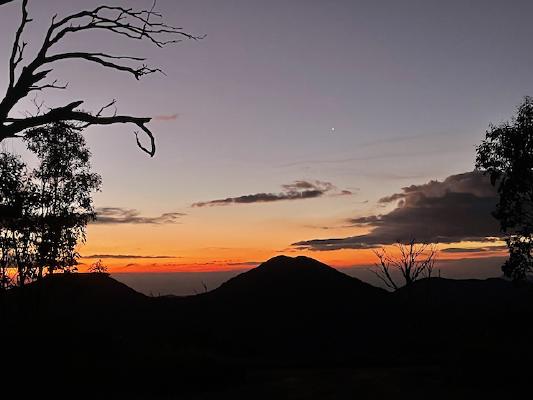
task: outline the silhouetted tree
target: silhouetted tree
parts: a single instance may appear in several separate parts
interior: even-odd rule
[[[493,214],[500,221],[500,227],[506,238],[510,256],[502,267],[504,274],[516,280],[524,280],[533,267],[532,251],[533,247],[533,101],[532,97],[526,97],[511,121],[503,123],[498,126],[491,125],[483,141],[477,148],[476,167],[482,170],[490,176],[491,183],[498,187],[499,201]]]
[[[93,263],[89,269],[89,272],[94,273],[106,274],[108,269],[106,265],[103,263],[101,259],[100,259]]]
[[[45,81],[57,62],[67,60],[79,60],[94,63],[104,67],[131,74],[137,79],[162,70],[145,65],[143,58],[109,54],[101,52],[76,51],[66,52],[61,45],[69,36],[94,31],[103,31],[116,36],[136,40],[145,40],[159,47],[186,39],[199,39],[179,28],[174,27],[161,22],[162,15],[155,11],[155,0],[150,10],[136,10],[124,7],[103,5],[91,10],[85,10],[60,18],[54,16],[40,46],[32,59],[23,63],[27,44],[23,39],[25,29],[31,21],[28,12],[28,0],[18,0],[21,4],[22,15],[20,25],[16,32],[9,60],[9,71],[7,91],[0,103],[0,142],[7,138],[24,136],[26,130],[54,123],[74,121],[85,127],[92,125],[106,125],[118,123],[130,123],[135,125],[147,135],[150,141],[150,147],[143,147],[135,131],[137,145],[152,157],[155,152],[155,143],[153,134],[146,125],[152,118],[112,114],[105,116],[105,112],[115,105],[115,99],[94,113],[80,109],[83,100],[75,100],[63,106],[49,109],[43,112],[39,106],[35,115],[30,115],[20,118],[11,115],[15,106],[34,92],[52,89],[65,89],[67,84],[60,84],[57,80]],[[14,1],[1,1],[0,5]]]
[[[33,217],[33,213],[35,198],[35,188],[28,173],[25,165],[19,156],[4,151],[0,153],[0,278],[0,288],[6,289],[16,284],[22,286],[35,276],[35,246],[36,242],[35,221]]]
[[[75,248],[79,240],[84,241],[87,222],[96,218],[91,194],[100,189],[101,177],[90,170],[90,154],[80,129],[64,124],[55,124],[37,128],[28,132],[25,139],[29,150],[33,151],[39,158],[39,164],[32,174],[37,188],[37,209],[35,210],[39,240],[37,245],[38,263],[38,276],[42,277],[44,268],[50,275],[56,270],[68,271],[74,270],[77,263],[78,254]]]
[[[392,255],[384,248],[374,251],[379,261],[376,265],[376,269],[371,271],[389,288],[395,290],[402,286],[409,286],[420,278],[425,277],[430,278],[433,270],[437,254],[437,246],[424,243],[417,244],[413,239],[409,243],[405,244],[398,242],[393,247],[398,251],[398,255]],[[403,281],[401,284],[396,282],[394,275],[397,273],[393,271],[399,272]]]

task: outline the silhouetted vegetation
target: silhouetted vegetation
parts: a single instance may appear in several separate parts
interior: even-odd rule
[[[22,343],[20,347],[9,346],[3,350],[3,358],[14,371],[29,365],[37,371],[54,371],[54,380],[46,374],[36,374],[26,392],[73,395],[70,386],[90,398],[106,395],[115,398],[287,398],[286,393],[293,393],[295,398],[345,399],[356,398],[391,398],[400,391],[405,397],[446,399],[498,395],[512,398],[530,383],[530,367],[523,366],[533,355],[530,344],[533,327],[530,318],[523,318],[533,312],[533,290],[528,284],[518,288],[503,279],[465,280],[431,279],[432,290],[428,295],[426,278],[391,293],[374,287],[309,258],[280,256],[236,277],[212,292],[186,297],[150,297],[139,294],[104,274],[54,274],[21,288],[10,290],[4,297],[3,328],[0,332],[1,343]],[[408,294],[412,305],[410,318],[406,318],[403,298]],[[9,383],[14,383],[25,374],[8,374]],[[44,345],[29,346],[37,336]],[[501,343],[508,343],[521,351],[511,351]],[[98,371],[98,379],[87,379]]]
[[[100,273],[104,274],[107,273],[108,268],[107,267],[102,261],[100,258],[99,260],[98,260],[90,266],[89,271],[92,273]]]
[[[477,150],[476,166],[490,175],[491,183],[498,186],[499,199],[494,216],[499,220],[502,233],[506,236],[506,240],[509,250],[509,260],[501,267],[505,275],[516,280],[525,280],[528,273],[532,271],[533,265],[533,258],[532,254],[533,246],[533,101],[532,97],[526,97],[523,102],[518,108],[516,114],[512,120],[490,128],[486,133],[485,138]]]
[[[56,63],[65,60],[75,60],[97,64],[103,67],[130,74],[137,80],[146,75],[162,71],[158,68],[150,67],[144,63],[145,59],[137,57],[117,55],[79,50],[70,52],[58,50],[69,37],[93,31],[104,31],[116,37],[137,40],[144,40],[160,48],[186,39],[199,39],[195,36],[187,33],[180,28],[174,27],[161,22],[162,15],[155,10],[155,0],[151,9],[141,10],[117,6],[102,5],[92,10],[85,10],[63,17],[54,16],[45,34],[41,45],[29,62],[25,62],[27,44],[24,40],[24,34],[28,24],[32,21],[28,11],[28,0],[21,0],[21,22],[17,31],[9,59],[8,91],[0,102],[0,142],[7,138],[23,136],[28,129],[61,122],[77,122],[82,127],[123,123],[134,124],[148,136],[151,145],[145,147],[137,137],[137,145],[152,157],[155,152],[155,142],[153,134],[146,124],[150,122],[151,118],[120,115],[106,112],[114,108],[115,99],[93,113],[80,109],[83,100],[75,100],[63,106],[43,110],[42,104],[36,104],[36,109],[34,113],[21,118],[10,115],[16,105],[34,93],[52,89],[66,89],[67,84],[55,79],[50,81],[46,80],[53,71]]]
[[[374,251],[379,261],[375,266],[377,268],[371,271],[389,288],[395,290],[403,286],[408,287],[421,278],[431,278],[438,250],[436,246],[424,243],[417,244],[415,240],[412,240],[406,244],[398,242],[393,247],[393,251],[398,254],[392,254],[384,248]],[[399,271],[401,282],[393,276]]]
[[[0,273],[1,288],[5,290],[15,285],[23,285],[34,278],[36,232],[36,226],[33,217],[33,211],[35,203],[36,188],[31,180],[26,167],[21,158],[12,154],[2,151],[0,155]]]
[[[100,189],[101,181],[100,175],[90,172],[90,154],[80,130],[64,124],[56,124],[30,131],[26,136],[28,149],[35,153],[39,160],[39,165],[33,172],[32,177],[35,182],[37,191],[37,224],[39,232],[39,239],[37,249],[39,269],[38,273],[41,278],[44,267],[50,275],[56,270],[69,271],[75,266],[78,255],[75,249],[78,240],[85,240],[85,230],[87,223],[96,217],[93,206],[92,193]]]
[[[90,171],[90,154],[80,130],[66,124],[57,124],[38,128],[25,135],[28,147],[39,159],[37,167],[29,171],[19,156],[5,152],[0,153],[0,170],[2,178],[0,189],[0,254],[2,287],[7,288],[14,285],[22,286],[29,281],[42,278],[45,273],[52,274],[56,271],[70,272],[76,269],[78,255],[76,248],[77,242],[85,240],[85,231],[87,223],[95,218],[91,193],[99,189],[101,182],[100,176]]]

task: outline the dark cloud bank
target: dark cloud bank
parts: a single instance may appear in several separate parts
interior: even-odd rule
[[[239,197],[231,197],[203,202],[192,203],[192,207],[222,206],[236,204],[243,204],[260,203],[280,201],[291,200],[297,200],[315,198],[321,197],[327,194],[346,195],[351,195],[352,191],[344,190],[336,193],[337,189],[332,183],[319,181],[309,181],[299,180],[290,184],[282,185],[282,192],[278,193],[261,193],[238,196]]]
[[[96,209],[97,219],[93,223],[100,224],[168,224],[177,223],[180,217],[186,215],[182,213],[166,213],[153,217],[149,217],[141,216],[139,211],[134,209],[129,209],[118,207],[104,207]]]
[[[487,177],[477,171],[448,176],[443,182],[434,181],[421,185],[413,185],[403,188],[400,193],[395,193],[379,200],[379,203],[384,205],[397,201],[397,208],[386,214],[350,219],[349,223],[356,227],[367,227],[371,230],[367,234],[343,238],[319,239],[302,241],[292,244],[299,249],[319,250],[358,249],[373,248],[397,242],[414,239],[418,241],[446,243],[465,241],[476,241],[489,242],[500,236],[498,221],[490,214],[494,211],[497,201],[497,193]]]

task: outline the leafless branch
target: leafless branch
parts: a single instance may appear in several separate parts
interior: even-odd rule
[[[100,109],[95,115],[97,117],[99,117],[103,115],[103,112],[109,108],[114,107],[114,111],[113,116],[116,116],[117,112],[116,104],[116,100],[114,98],[111,102],[106,105],[105,105],[102,107]]]
[[[406,244],[398,242],[394,246],[399,254],[398,256],[390,256],[385,249],[381,249],[374,252],[380,263],[375,264],[376,268],[372,272],[390,289],[397,290],[399,286],[392,275],[392,270],[397,270],[400,274],[406,287],[410,285],[422,277],[431,277],[438,251],[437,246],[424,243],[417,244],[414,239]]]
[[[29,0],[22,0],[22,15],[21,22],[15,36],[9,64],[9,83],[7,91],[0,104],[0,141],[6,138],[19,136],[24,130],[48,123],[67,121],[81,122],[84,126],[95,125],[106,125],[118,123],[133,123],[149,137],[150,149],[143,147],[135,131],[137,145],[152,157],[155,153],[155,142],[153,134],[146,125],[152,119],[119,115],[107,116],[102,115],[107,108],[115,105],[115,101],[95,113],[86,112],[77,109],[83,101],[72,102],[66,106],[50,109],[47,113],[22,119],[11,118],[10,113],[16,104],[23,99],[32,91],[41,91],[47,89],[65,89],[68,85],[59,85],[56,79],[50,83],[41,83],[53,70],[54,63],[67,60],[80,60],[94,63],[103,67],[131,74],[137,80],[146,75],[163,72],[160,68],[148,66],[143,58],[125,55],[115,55],[98,52],[77,51],[52,53],[54,46],[68,36],[73,34],[100,30],[130,39],[148,41],[160,48],[187,39],[196,40],[202,38],[185,32],[180,28],[163,23],[161,14],[155,11],[156,0],[149,10],[136,10],[124,7],[103,5],[91,10],[85,10],[59,19],[54,16],[39,50],[33,59],[21,68],[26,43],[22,39],[25,27],[31,20],[28,16],[27,5]]]
[[[20,25],[16,32],[9,63],[9,83],[8,90],[14,87],[15,81],[15,77],[16,69],[19,64],[22,60],[23,56],[23,52],[27,44],[24,42],[21,43],[21,38],[24,30],[27,23],[31,22],[31,19],[28,18],[28,14],[27,7],[28,0],[22,0],[22,16]]]
[[[58,80],[57,79],[52,82],[48,84],[44,84],[40,86],[32,86],[30,87],[30,91],[41,91],[45,89],[59,89],[63,90],[67,88],[68,87],[68,83],[64,84],[65,85],[58,84]]]
[[[140,128],[149,138],[150,142],[150,148],[143,146],[138,138],[138,133],[134,132],[137,138],[137,145],[145,152],[151,156],[155,154],[155,139],[152,133],[145,125],[150,122],[151,118],[141,118],[123,115],[116,115],[107,117],[94,115],[86,112],[76,110],[84,101],[76,101],[65,106],[51,109],[46,113],[30,117],[20,119],[16,118],[7,118],[6,120],[9,124],[3,129],[9,137],[16,137],[17,133],[32,128],[53,123],[57,121],[72,121],[85,123],[84,126],[99,125],[109,125],[119,123],[129,123],[134,124]]]
[[[36,109],[36,113],[33,115],[40,115],[41,113],[42,108],[44,105],[44,100],[38,101],[38,99],[36,95],[32,100],[32,102],[34,105]]]

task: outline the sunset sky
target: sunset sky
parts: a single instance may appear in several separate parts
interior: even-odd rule
[[[90,127],[86,132],[95,171],[103,175],[103,189],[94,199],[101,219],[88,227],[88,242],[79,249],[85,265],[101,257],[113,272],[219,272],[247,269],[277,254],[308,255],[336,267],[368,266],[374,262],[373,248],[412,238],[440,243],[440,259],[463,260],[466,269],[473,259],[503,256],[496,221],[489,216],[497,197],[485,178],[473,172],[476,147],[489,125],[509,119],[524,96],[533,94],[533,53],[531,49],[533,3],[529,1],[480,1],[222,0],[158,0],[158,7],[167,22],[206,38],[159,49],[142,42],[122,40],[104,33],[71,35],[64,48],[108,52],[146,57],[150,64],[162,67],[166,75],[151,75],[138,82],[128,75],[78,62],[57,64],[53,77],[69,83],[68,90],[47,92],[43,97],[50,108],[83,98],[85,109],[96,110],[116,98],[119,113],[154,117],[151,127],[157,138],[157,154],[151,159],[136,147],[133,126]],[[100,5],[101,1],[29,0],[31,23],[26,36],[28,58],[39,42],[53,14],[61,15]],[[19,3],[0,8],[0,48],[7,54],[20,19]],[[151,0],[119,1],[110,3],[150,9]],[[7,86],[7,58],[0,65],[0,88]],[[21,141],[7,141],[6,148],[25,154]],[[32,108],[31,104],[19,104],[20,112]]]

